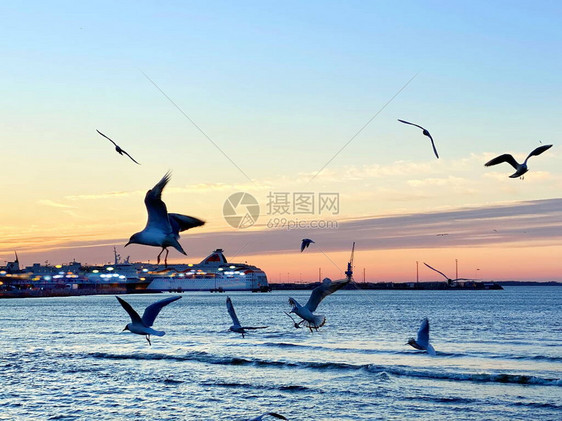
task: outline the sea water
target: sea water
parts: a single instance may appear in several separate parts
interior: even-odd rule
[[[165,337],[152,337],[152,346],[141,336],[121,331],[130,320],[114,296],[91,296],[0,300],[0,419],[115,420],[245,420],[273,410],[292,420],[397,420],[408,419],[457,420],[491,419],[498,420],[562,420],[562,287],[508,287],[501,291],[339,291],[322,301],[316,313],[326,315],[326,324],[316,332],[294,328],[292,321],[282,312],[291,310],[287,300],[290,296],[305,304],[310,291],[287,291],[258,294],[237,292],[230,295],[242,325],[269,327],[249,333],[245,338],[227,330],[231,324],[225,305],[226,294],[202,292],[180,294],[184,297],[163,309],[153,327],[166,331]],[[405,345],[426,316],[430,321],[432,343],[438,354],[433,357]],[[125,295],[124,297],[141,315],[147,305],[170,294]]]

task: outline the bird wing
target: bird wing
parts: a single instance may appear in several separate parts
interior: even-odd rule
[[[398,121],[406,124],[415,126],[423,130],[425,130],[422,126],[409,122],[399,119],[398,120]]]
[[[132,322],[135,323],[143,323],[143,322],[137,312],[133,309],[131,305],[124,300],[117,296],[116,297],[117,299],[123,308],[126,310],[130,317]]]
[[[98,130],[96,129],[97,132],[102,136],[107,139],[117,147],[119,146],[110,138]]]
[[[427,135],[430,138],[433,149],[435,155],[439,160],[439,156],[435,146],[434,141],[432,137],[426,129]]]
[[[431,266],[424,262],[424,266],[425,265],[432,270],[442,275],[447,280],[449,279],[445,274],[438,270],[432,267]]]
[[[141,165],[140,163],[135,160],[132,156],[128,154],[125,150],[121,149],[123,153],[127,155],[132,161],[139,165]]]
[[[177,234],[180,232],[196,227],[204,225],[205,221],[199,219],[194,217],[173,213],[169,213],[168,216],[173,232]]]
[[[306,241],[306,239],[303,239],[301,243],[301,252],[305,251],[304,250],[308,245]]]
[[[240,326],[240,323],[238,318],[235,312],[231,299],[228,297],[227,296],[226,303],[227,309],[230,316],[234,325]]]
[[[499,164],[504,162],[508,162],[511,166],[517,170],[519,165],[517,161],[514,159],[512,155],[508,154],[504,154],[494,158],[486,163],[485,166],[491,166]]]
[[[151,189],[146,193],[145,200],[145,204],[148,214],[148,221],[145,229],[149,227],[156,227],[166,232],[171,232],[172,230],[167,211],[167,208],[165,204],[161,199],[162,191],[171,178],[171,172],[168,171],[160,181]]]
[[[346,285],[351,281],[348,280],[343,280],[339,281],[334,281],[324,282],[313,290],[309,299],[305,306],[309,311],[314,312],[317,308],[320,302],[327,296],[335,292],[340,289]]]
[[[173,296],[156,302],[148,306],[145,310],[143,314],[142,319],[143,323],[148,327],[152,326],[157,316],[162,308],[174,301],[179,300],[182,296]]]
[[[429,330],[430,330],[428,318],[425,318],[422,322],[417,334],[417,338],[416,342],[420,345],[426,348],[428,348],[427,347],[429,343]]]
[[[542,145],[533,150],[527,157],[525,160],[525,162],[532,156],[537,156],[541,154],[552,147],[554,145]]]

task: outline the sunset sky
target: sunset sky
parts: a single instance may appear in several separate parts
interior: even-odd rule
[[[319,267],[323,276],[342,278],[352,242],[356,241],[356,280],[376,281],[415,281],[417,260],[420,264],[420,281],[442,280],[421,264],[426,262],[453,277],[457,258],[460,277],[505,280],[562,280],[562,56],[562,6],[559,2],[411,1],[391,2],[337,1],[287,1],[89,2],[1,3],[2,88],[2,205],[0,209],[0,266],[17,251],[22,264],[68,262],[105,263],[113,259],[113,246],[133,261],[155,261],[159,249],[140,245],[122,246],[147,223],[143,196],[170,169],[173,176],[163,195],[169,211],[205,219],[206,226],[182,233],[181,241],[188,258],[171,249],[169,262],[198,262],[215,248],[223,248],[230,261],[247,261],[264,269],[271,281],[317,280]],[[225,221],[222,208],[229,195],[246,191],[258,200],[261,215],[252,227],[236,230]],[[521,161],[540,144],[555,144],[547,153],[531,158],[524,180],[508,178],[514,169],[507,164],[484,168],[485,161],[507,152]],[[307,192],[317,205],[310,214],[296,214],[291,201],[287,215],[271,212],[271,196],[285,193],[292,197]],[[435,159],[428,139],[417,128],[399,123],[398,118],[421,124],[431,132],[441,158]],[[326,229],[273,228],[279,221],[328,224]],[[339,210],[319,210],[320,194],[338,194]],[[96,133],[96,128],[112,138],[142,165],[118,155],[111,144]],[[303,237],[317,241],[301,255],[300,242]]]

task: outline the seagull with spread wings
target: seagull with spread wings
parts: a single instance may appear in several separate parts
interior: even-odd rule
[[[332,282],[329,278],[325,278],[318,287],[314,288],[309,299],[303,307],[292,297],[289,298],[289,304],[293,306],[290,312],[295,314],[301,318],[303,323],[312,331],[312,328],[316,330],[325,324],[326,316],[313,314],[322,300],[326,297],[347,285],[350,281],[350,279],[336,281]]]
[[[423,135],[427,136],[430,139],[434,153],[437,159],[439,159],[439,156],[435,146],[434,141],[428,130],[419,125],[409,122],[399,119],[397,120],[405,124],[412,125],[419,128],[423,130]]]
[[[409,338],[407,343],[416,349],[421,350],[425,350],[432,356],[436,355],[436,352],[432,346],[429,341],[429,330],[430,330],[428,318],[425,318],[422,322],[418,331],[417,335],[417,339]]]
[[[301,246],[301,254],[304,250],[304,249],[309,247],[311,243],[316,243],[312,240],[307,238],[306,239],[302,239]]]
[[[527,162],[529,158],[533,156],[537,156],[541,154],[552,147],[554,145],[542,145],[533,150],[527,157],[523,163],[519,164],[514,158],[511,154],[504,154],[492,159],[485,164],[486,167],[496,165],[504,162],[508,163],[517,171],[508,177],[512,178],[516,178],[521,177],[528,171]]]
[[[116,152],[117,152],[121,155],[125,154],[127,156],[134,162],[139,165],[142,165],[138,162],[130,155],[118,145],[110,138],[98,130],[96,130],[99,134],[110,141],[115,147]]]
[[[158,331],[152,328],[152,326],[156,318],[163,307],[174,301],[179,300],[181,296],[168,297],[168,298],[155,302],[147,307],[144,312],[142,318],[139,315],[132,307],[129,303],[117,296],[116,297],[117,299],[130,316],[131,322],[126,325],[123,331],[128,330],[133,333],[145,336],[150,346],[151,344],[150,335],[162,336],[166,335],[164,331]]]
[[[179,232],[203,225],[205,222],[197,218],[189,216],[173,213],[168,213],[166,205],[161,198],[162,192],[170,179],[171,173],[167,172],[161,180],[150,190],[146,193],[144,201],[148,212],[148,222],[143,230],[132,235],[126,245],[133,244],[140,244],[152,246],[161,247],[162,249],[157,257],[157,264],[159,264],[161,254],[166,250],[165,259],[165,265],[167,266],[168,247],[173,247],[181,253],[186,254],[179,242]]]
[[[230,297],[226,297],[226,306],[229,314],[232,320],[233,324],[229,329],[230,331],[242,334],[243,339],[247,329],[248,330],[252,330],[268,328],[266,327],[268,326],[256,327],[241,326],[240,322],[237,316]]]

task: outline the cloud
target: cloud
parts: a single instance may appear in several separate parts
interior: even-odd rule
[[[61,208],[71,208],[75,209],[77,207],[69,205],[57,202],[47,199],[41,199],[36,202],[40,205],[52,207]]]
[[[338,228],[298,230],[272,229],[232,230],[217,232],[189,232],[182,235],[181,241],[190,256],[203,256],[215,248],[222,248],[232,253],[241,249],[244,255],[260,255],[293,253],[297,251],[302,238],[309,237],[316,241],[316,249],[325,252],[347,251],[352,241],[356,241],[358,250],[432,249],[459,247],[484,247],[502,245],[527,247],[547,245],[558,245],[562,240],[562,198],[443,210],[434,212],[408,213],[338,220]],[[109,244],[126,242],[126,238],[101,238],[93,236],[84,236],[80,239],[69,235],[58,238],[37,238],[32,243],[18,244],[27,250],[88,248],[105,247]],[[134,254],[140,253],[144,256],[152,256],[154,249],[147,247],[135,248]],[[14,245],[4,243],[5,250],[12,250]]]
[[[73,195],[64,197],[69,200],[95,200],[113,198],[128,197],[130,196],[143,195],[146,193],[142,191],[137,191],[125,192],[113,192],[93,194]]]

